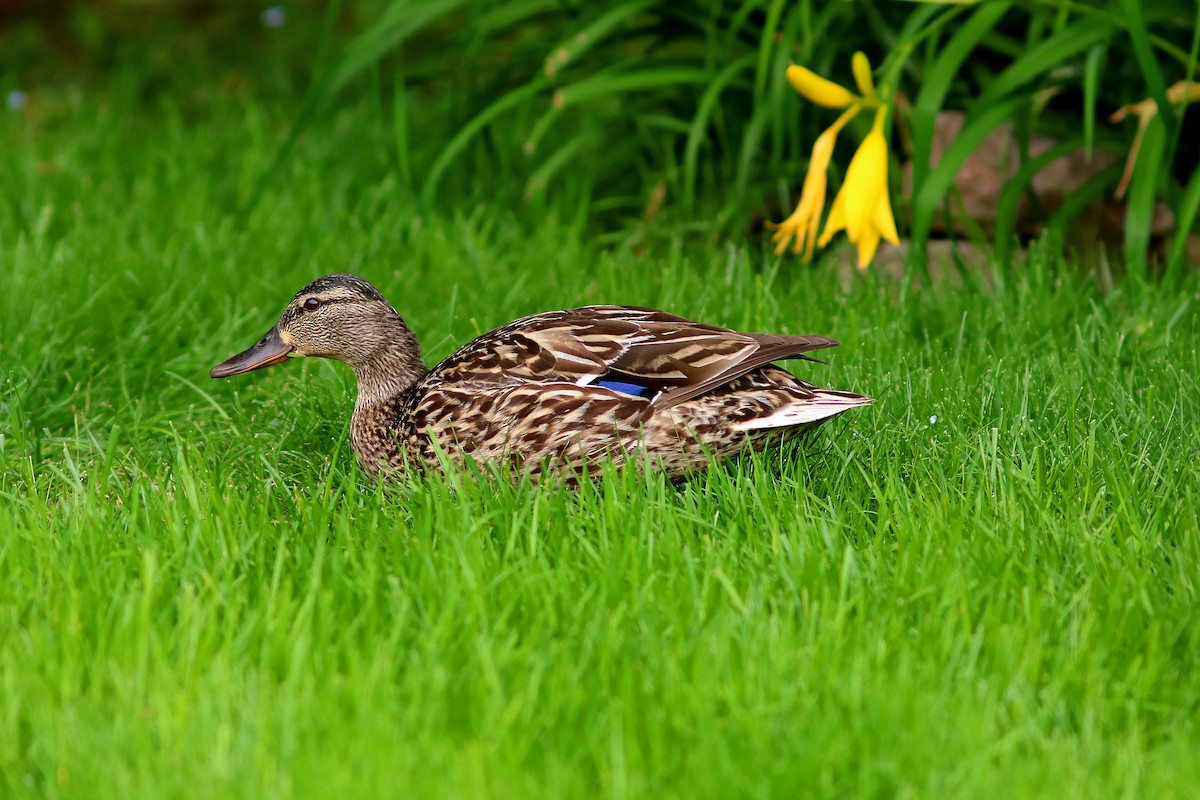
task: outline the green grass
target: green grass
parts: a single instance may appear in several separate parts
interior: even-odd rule
[[[172,110],[138,115],[88,99],[65,99],[53,125],[0,121],[0,360],[0,797],[105,797],[1194,797],[1200,784],[1199,527],[1200,402],[1196,276],[1167,287],[1127,278],[1101,293],[1083,268],[1034,254],[995,288],[910,287],[871,272],[842,292],[831,268],[774,262],[763,242],[705,247],[666,230],[653,248],[590,245],[573,221],[523,227],[502,207],[465,201],[457,215],[430,213],[388,177],[353,107],[299,143],[288,170],[246,217],[237,212],[277,148],[287,115],[226,101],[198,122]],[[809,450],[750,458],[674,487],[654,474],[607,474],[580,492],[448,475],[381,490],[355,471],[345,435],[354,386],[341,366],[315,360],[216,383],[206,369],[261,336],[292,293],[313,275],[349,269],[376,281],[422,337],[430,362],[476,334],[523,313],[590,302],[645,303],[736,328],[836,335],[843,343],[826,365],[795,365],[816,383],[873,394],[879,402],[831,424]]]

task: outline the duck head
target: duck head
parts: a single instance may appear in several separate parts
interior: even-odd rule
[[[253,346],[213,367],[209,374],[214,378],[224,378],[279,364],[291,357],[324,357],[346,362],[359,373],[393,357],[398,348],[410,359],[420,360],[416,341],[397,312],[371,284],[357,276],[339,273],[322,277],[305,286],[290,302],[273,328]]]

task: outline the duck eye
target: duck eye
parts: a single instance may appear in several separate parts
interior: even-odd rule
[[[303,303],[303,307],[307,310],[311,311],[316,309],[320,307],[321,303],[319,299],[314,297],[310,297]]]

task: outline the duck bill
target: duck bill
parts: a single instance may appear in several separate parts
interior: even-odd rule
[[[250,348],[213,367],[210,372],[211,378],[224,378],[275,365],[286,360],[296,349],[281,338],[278,327],[275,327]]]

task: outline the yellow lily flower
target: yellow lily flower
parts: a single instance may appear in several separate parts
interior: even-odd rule
[[[850,239],[859,247],[859,268],[865,268],[873,256],[881,239],[898,242],[887,186],[888,151],[882,130],[890,107],[876,92],[869,63],[861,52],[855,52],[852,65],[856,86],[861,94],[857,94],[800,66],[792,65],[787,69],[787,78],[796,91],[813,103],[824,107],[847,109],[814,143],[809,167],[796,210],[782,223],[766,223],[774,232],[775,252],[780,255],[790,246],[807,261],[811,259],[816,247],[824,247],[837,231],[846,229]],[[844,185],[836,198],[823,233],[817,237],[826,197],[828,168],[838,133],[864,108],[877,109],[875,124],[851,162]]]
[[[856,99],[854,95],[842,86],[819,76],[806,68],[796,65],[790,65],[786,72],[786,77],[796,91],[814,104],[830,108],[845,108],[853,103]]]
[[[839,230],[846,230],[849,239],[858,246],[858,268],[865,269],[873,257],[882,238],[897,245],[899,240],[891,207],[887,183],[888,153],[883,128],[888,110],[887,106],[880,106],[871,130],[852,160],[843,185],[834,201],[829,218],[818,242],[823,248]]]
[[[1122,199],[1130,181],[1144,134],[1150,122],[1158,114],[1158,106],[1152,97],[1139,102],[1123,106],[1109,117],[1110,123],[1118,123],[1131,114],[1138,118],[1138,128],[1128,156],[1123,174],[1115,194],[1116,199]],[[1179,81],[1167,89],[1166,94],[1169,104],[1181,106],[1195,102],[1200,102],[1200,83]]]
[[[824,208],[827,184],[827,172],[837,135],[843,126],[858,113],[859,108],[856,104],[848,110],[828,129],[819,136],[813,147],[809,168],[802,189],[801,198],[795,212],[781,223],[766,222],[767,227],[775,231],[771,239],[776,243],[775,253],[782,254],[794,239],[794,252],[803,254],[804,261],[811,260],[815,248],[821,215]]]

